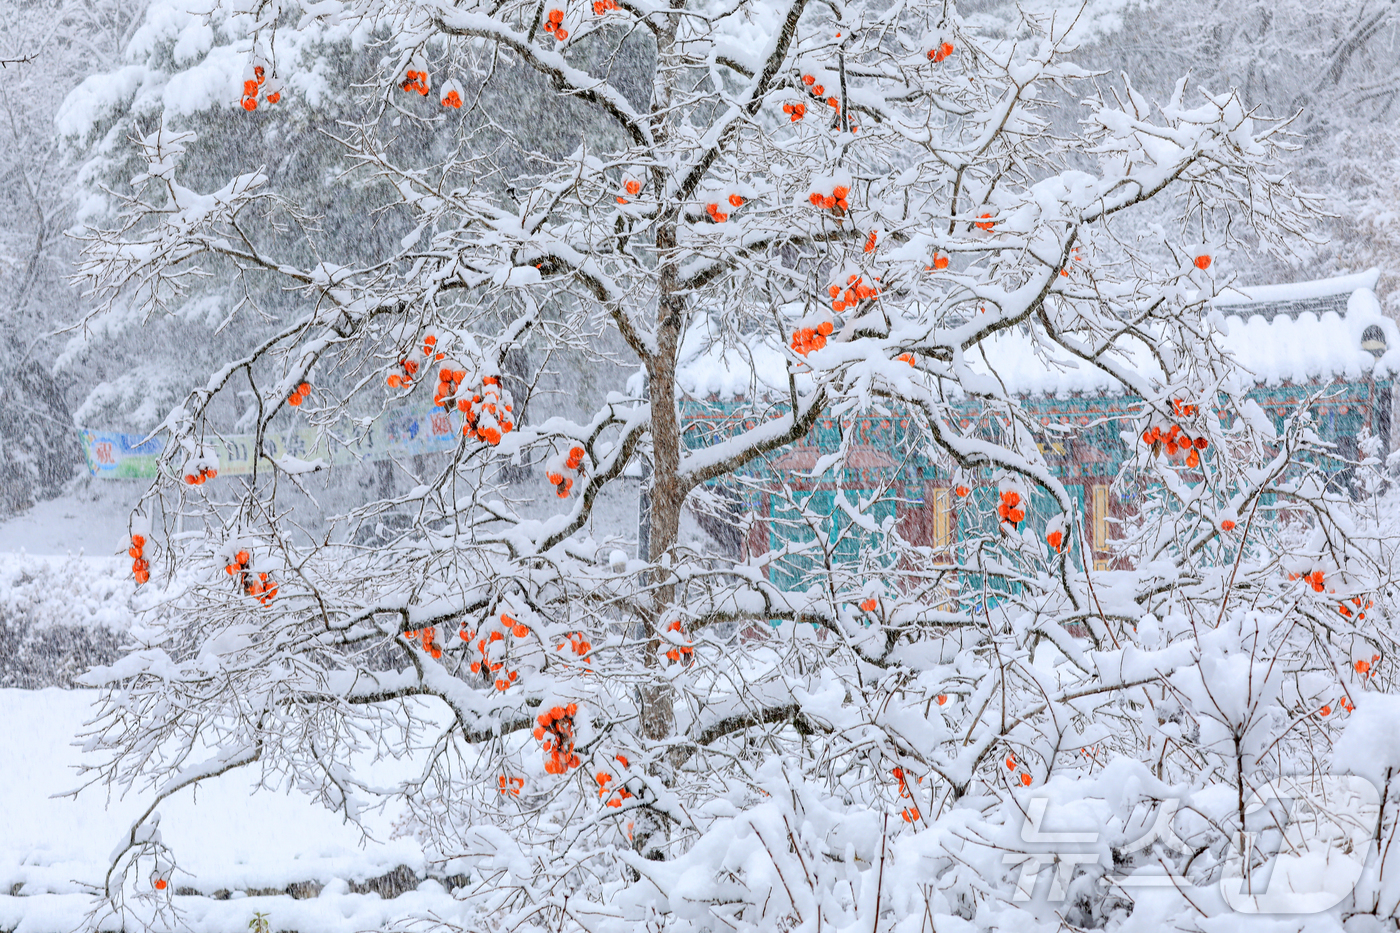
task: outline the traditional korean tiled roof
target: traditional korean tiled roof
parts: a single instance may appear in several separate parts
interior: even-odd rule
[[[1346,315],[1351,296],[1360,290],[1374,291],[1381,270],[1373,268],[1365,272],[1297,283],[1231,287],[1211,304],[1228,312],[1243,317],[1261,316],[1265,321],[1271,321],[1280,315],[1295,319],[1306,311],[1319,317],[1330,311],[1340,316]]]
[[[1225,316],[1222,343],[1259,384],[1301,383],[1333,379],[1390,378],[1400,367],[1400,329],[1384,314],[1373,290],[1380,270],[1372,269],[1362,273],[1301,283],[1243,287],[1228,291],[1212,303],[1213,310]]]
[[[1373,290],[1380,270],[1371,271],[1306,282],[1255,286],[1231,286],[1209,304],[1207,314],[1221,347],[1239,362],[1246,379],[1262,386],[1391,377],[1400,369],[1400,329],[1383,312]],[[972,373],[993,376],[1010,393],[1024,397],[1120,395],[1121,387],[1102,370],[1046,346],[1026,329],[998,334],[967,355]],[[696,398],[786,394],[787,361],[780,348],[758,341],[740,348],[705,345],[704,334],[692,334],[686,342],[696,350],[679,372],[682,388]],[[1146,347],[1126,344],[1117,356],[1121,365],[1149,374],[1156,366]]]

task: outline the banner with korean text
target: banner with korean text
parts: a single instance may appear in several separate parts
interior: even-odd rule
[[[261,455],[264,462],[290,457],[311,462],[318,460],[337,465],[452,450],[462,429],[448,413],[440,409],[425,412],[401,407],[376,418],[368,430],[351,427],[342,432],[305,427],[281,432],[268,431],[264,436]],[[161,437],[149,438],[144,434],[82,429],[78,437],[92,476],[115,479],[147,479],[155,477],[165,441]],[[257,435],[208,435],[204,442],[216,448],[220,475],[244,475],[252,473]]]

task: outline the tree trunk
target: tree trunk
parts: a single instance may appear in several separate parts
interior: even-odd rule
[[[681,444],[681,425],[676,403],[676,366],[685,312],[685,299],[675,294],[675,268],[668,263],[661,271],[662,292],[658,305],[657,350],[648,363],[651,406],[652,472],[650,492],[649,547],[648,559],[653,562],[662,561],[673,549],[678,539],[681,509],[687,493],[680,478]],[[646,620],[648,665],[659,665],[662,652],[662,634],[675,600],[675,590],[662,573]],[[656,687],[646,701],[642,723],[643,734],[649,739],[660,740],[670,737],[674,724],[670,688]],[[664,254],[674,248],[674,226],[668,225],[658,234],[658,247]]]
[[[677,294],[674,262],[664,261],[660,271],[656,351],[648,361],[652,446],[648,559],[656,564],[672,551],[678,539],[681,509],[687,494],[680,477],[681,447],[681,425],[676,400],[676,368],[685,316],[685,298]],[[641,689],[640,727],[644,739],[659,742],[671,738],[675,727],[674,692],[659,673],[664,653],[662,633],[670,620],[675,601],[675,586],[667,580],[668,571],[662,570],[644,621],[646,626],[645,665],[659,675]],[[645,810],[636,822],[633,840],[634,848],[648,858],[663,859],[662,845],[668,836],[662,816]],[[662,226],[657,235],[658,252],[669,260],[676,243],[674,222]],[[677,760],[674,755],[652,770],[670,786]]]

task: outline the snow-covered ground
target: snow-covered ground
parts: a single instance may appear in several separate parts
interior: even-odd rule
[[[457,916],[458,902],[430,875],[443,876],[442,867],[427,864],[421,847],[412,838],[392,838],[393,812],[367,816],[369,837],[296,791],[254,789],[255,773],[241,773],[216,778],[161,806],[161,832],[178,860],[171,888],[185,892],[169,899],[181,922],[196,930],[244,931],[256,911],[267,914],[272,930],[360,931],[431,914],[446,919]],[[100,883],[123,830],[149,798],[108,799],[102,787],[90,788],[73,797],[54,797],[79,785],[80,750],[71,744],[90,714],[96,691],[0,689],[0,930],[38,933],[77,930],[94,904],[90,891]],[[30,635],[59,626],[85,626],[122,633],[130,622],[129,599],[133,589],[127,560],[114,555],[126,535],[126,517],[145,483],[109,482],[78,485],[67,494],[0,523],[0,616]],[[407,892],[391,899],[350,890],[398,870],[393,888],[402,889],[408,873]],[[25,646],[9,642],[0,649],[12,663]],[[296,884],[300,897],[269,894]],[[169,915],[152,928],[176,928]]]
[[[336,933],[384,928],[430,916],[449,921],[465,921],[464,906],[443,885],[453,867],[429,863],[416,839],[393,836],[394,811],[367,816],[368,836],[294,790],[255,788],[256,773],[221,776],[161,805],[160,832],[178,861],[168,905],[179,913],[141,919],[141,928],[244,931],[256,912],[266,913],[272,930]],[[0,930],[22,933],[78,930],[96,904],[91,893],[102,881],[110,855],[133,816],[150,801],[145,795],[110,800],[98,786],[69,797],[53,796],[78,787],[81,751],[72,744],[91,713],[95,690],[0,689]],[[116,646],[132,620],[130,599],[135,589],[124,553],[128,514],[146,488],[144,481],[79,481],[61,497],[0,522],[0,620],[24,635],[24,643],[4,643],[0,660],[10,665],[40,642],[36,635],[64,627],[109,631]],[[636,495],[631,488],[612,492],[599,503],[591,528],[596,539],[635,548]],[[386,899],[375,888],[398,895]],[[558,507],[546,498],[540,508]]]
[[[252,788],[250,774],[235,773],[202,783],[196,791],[162,805],[161,832],[180,862],[171,882],[176,890],[192,889],[201,893],[175,895],[171,903],[194,929],[244,930],[256,910],[267,913],[274,929],[349,931],[371,929],[431,912],[443,917],[453,917],[457,903],[440,883],[425,876],[442,872],[426,863],[421,847],[412,839],[392,837],[393,813],[373,814],[366,820],[372,839],[296,792]],[[11,932],[74,930],[93,905],[89,886],[101,884],[108,856],[144,801],[134,798],[108,800],[101,788],[91,788],[71,797],[53,797],[78,785],[79,750],[70,744],[90,712],[94,691],[45,689],[32,691],[0,689],[0,722],[4,722],[4,754],[0,756],[0,928]],[[351,894],[349,885],[384,875],[403,865],[424,879],[417,889],[387,901],[375,893]],[[286,895],[245,896],[247,890],[283,889],[303,882],[315,897],[299,899]]]
[[[40,502],[21,514],[0,521],[0,553],[10,552],[34,555],[64,555],[109,556],[118,554],[127,533],[129,513],[147,487],[146,482],[125,480],[102,481],[85,480],[72,484],[64,496]]]

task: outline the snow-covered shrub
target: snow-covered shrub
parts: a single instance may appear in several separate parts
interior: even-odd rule
[[[128,601],[131,590],[130,576],[112,560],[75,557],[64,559],[11,555],[0,570],[0,671],[0,686],[33,689],[55,686],[70,687],[88,668],[111,664],[120,657],[133,617]]]

